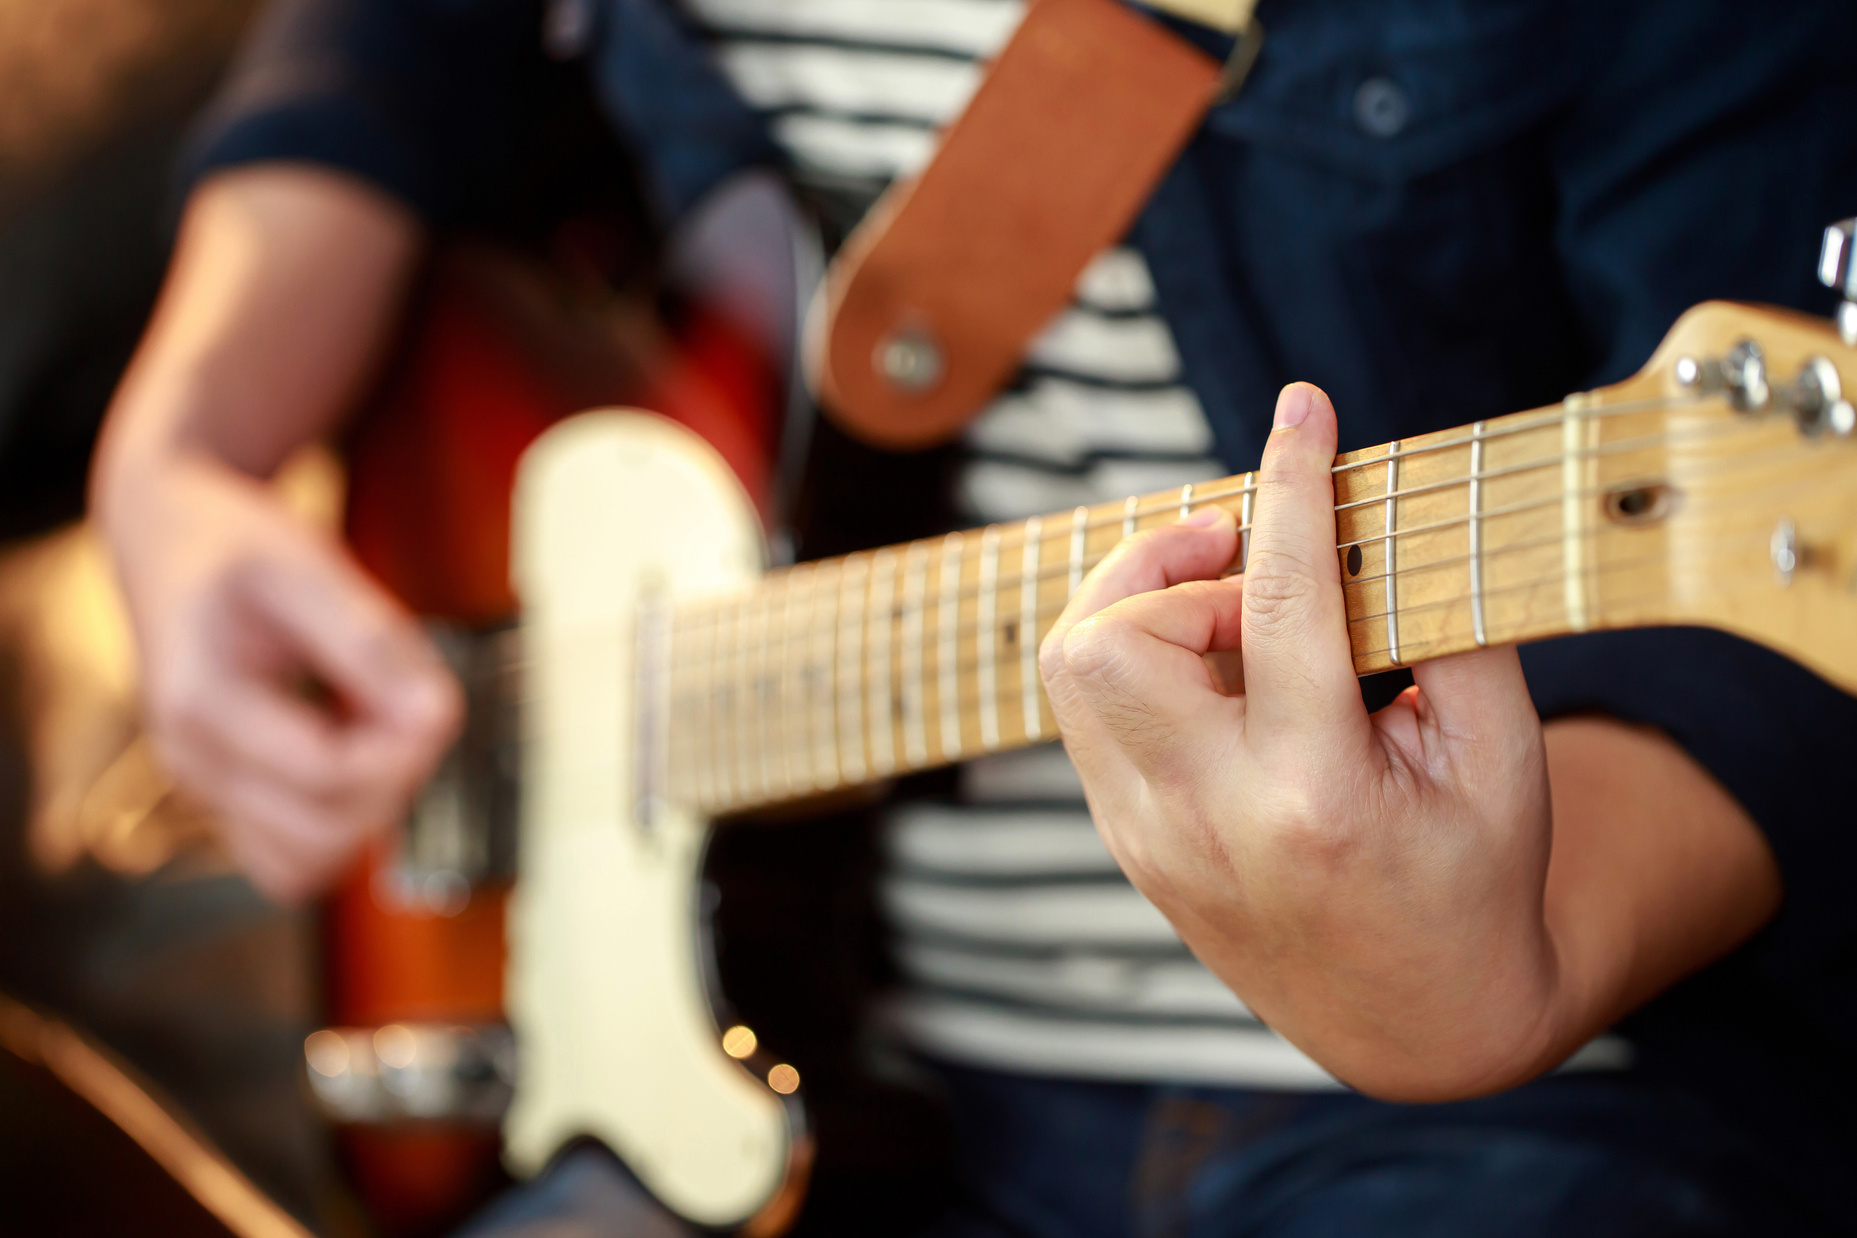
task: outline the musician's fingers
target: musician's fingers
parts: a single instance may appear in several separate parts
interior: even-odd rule
[[[1144,532],[1117,545],[1085,578],[1041,644],[1041,667],[1048,674],[1062,669],[1061,651],[1066,634],[1080,621],[1129,596],[1166,588],[1184,581],[1212,578],[1229,566],[1236,557],[1238,536],[1235,519],[1223,509],[1209,506],[1172,525]]]
[[[1226,750],[1237,737],[1244,701],[1222,696],[1203,657],[1208,651],[1231,647],[1239,638],[1244,610],[1242,579],[1196,581],[1129,597],[1075,624],[1052,655],[1054,677],[1060,678],[1087,710],[1089,723],[1111,739],[1144,778],[1201,768],[1209,752]]]
[[[1262,727],[1268,735],[1295,735],[1327,745],[1344,736],[1354,743],[1364,740],[1368,727],[1355,676],[1337,557],[1332,467],[1338,439],[1335,412],[1325,394],[1310,384],[1287,386],[1279,397],[1274,426],[1260,468],[1246,577],[1242,648],[1248,725]]]
[[[220,822],[220,832],[239,867],[264,894],[280,902],[295,903],[322,890],[349,863],[377,827],[369,819],[351,814],[332,814],[327,805],[313,802],[272,780],[241,772],[219,783],[212,807]]]
[[[455,682],[423,632],[405,612],[336,549],[310,545],[291,557],[255,563],[241,583],[249,600],[309,665],[359,711],[389,720],[417,747],[439,749],[450,739],[461,719],[463,705]]]

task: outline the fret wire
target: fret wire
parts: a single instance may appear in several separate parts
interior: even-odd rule
[[[871,669],[869,707],[872,750],[871,767],[881,777],[895,769],[896,757],[892,724],[893,710],[891,647],[895,575],[895,554],[885,548],[873,555],[871,596],[867,614],[869,637],[866,642]]]
[[[779,719],[777,740],[782,778],[788,788],[809,789],[812,784],[806,768],[795,766],[807,749],[805,743],[795,744],[795,737],[803,734],[793,715],[801,703],[801,694],[789,691],[795,677],[792,640],[796,626],[796,602],[804,582],[801,565],[786,573],[781,618],[779,673],[775,681],[780,699],[777,711]]]
[[[1486,524],[1496,519],[1557,506],[1563,501],[1557,496],[1495,508],[1485,508],[1479,519]],[[1456,555],[1399,568],[1399,575],[1408,578],[1430,571],[1467,562],[1464,555]],[[1558,544],[1562,539],[1562,533],[1558,531],[1538,543],[1527,542],[1486,553],[1486,559],[1514,550]],[[1412,526],[1396,530],[1396,537],[1442,527],[1454,527],[1468,522],[1465,518],[1458,518],[1438,525]],[[1763,454],[1740,457],[1726,464],[1726,471],[1738,471],[1751,464],[1760,464]],[[1581,496],[1589,498],[1608,493],[1630,482],[1614,482],[1580,491]],[[1376,573],[1341,582],[1346,589],[1383,580],[1384,573]],[[1383,533],[1359,541],[1338,543],[1338,549],[1385,539]],[[1786,455],[1797,451],[1797,445],[1789,443],[1771,450],[1773,454]],[[1040,571],[1040,580],[1053,578],[1064,573],[1065,567]],[[1086,561],[1086,568],[1095,566],[1108,556],[1107,551]],[[1680,480],[1711,475],[1701,472],[1692,472]],[[1236,564],[1223,575],[1236,574]],[[964,626],[960,629],[963,635],[974,630]]]
[[[1496,594],[1507,594],[1553,586],[1558,583],[1558,573],[1549,573],[1530,581],[1516,583],[1491,591]],[[1641,563],[1652,563],[1665,561],[1661,554],[1652,554],[1636,560],[1611,562],[1599,569],[1608,574],[1638,567]],[[1452,606],[1462,603],[1467,595],[1460,594],[1452,598],[1444,599],[1415,608],[1407,608],[1408,612]],[[1452,637],[1444,637],[1419,643],[1419,648],[1432,648]],[[1349,620],[1350,624],[1372,620],[1378,616],[1361,615]],[[1356,657],[1372,656],[1385,650],[1374,649],[1357,652]],[[1587,536],[1596,538],[1608,530],[1600,529],[1589,532]],[[1411,659],[1413,655],[1412,647],[1403,650],[1403,657]],[[1748,541],[1749,537],[1744,532],[1734,541]],[[1763,530],[1755,540],[1763,540],[1766,535]],[[1525,627],[1516,631],[1525,632],[1531,629]]]
[[[1179,506],[1179,519],[1183,521],[1190,515],[1193,501],[1194,487],[1192,483],[1187,483],[1181,487]]]
[[[1399,576],[1410,579],[1426,572],[1466,563],[1466,555],[1454,555],[1400,568]],[[1489,509],[1484,514],[1484,518],[1511,515],[1558,504],[1561,500],[1557,497],[1508,509]],[[1514,544],[1493,553],[1500,554],[1522,549],[1556,545],[1563,539],[1559,531],[1541,540]],[[1372,573],[1341,582],[1344,589],[1366,586],[1383,580],[1386,573]],[[1039,577],[1040,582],[1060,577],[1064,569],[1040,570]],[[1109,552],[1104,553],[1086,561],[1086,568],[1094,567],[1106,559]],[[1609,492],[1616,487],[1606,486],[1587,491],[1588,496]],[[962,637],[978,630],[964,625],[958,629]],[[1222,576],[1237,575],[1236,561]],[[1382,534],[1365,540],[1377,541],[1384,540]],[[1402,529],[1397,532],[1402,535],[1416,530]]]
[[[1645,450],[1661,444],[1687,444],[1718,434],[1747,432],[1758,429],[1757,423],[1732,423],[1698,428],[1699,434],[1667,432],[1608,442],[1577,453],[1583,457],[1599,457]],[[1256,494],[1255,472],[1236,476],[1253,479],[1246,485],[1194,496],[1197,506],[1236,496],[1241,500],[1239,534],[1250,534],[1254,521],[1244,518],[1242,508]],[[1512,475],[1519,472],[1558,467],[1565,463],[1562,455],[1558,454],[1525,464],[1483,472],[1483,479]],[[1489,518],[1513,514],[1561,502],[1559,497],[1535,502],[1527,501],[1485,511],[1482,516]],[[1397,537],[1467,524],[1465,517],[1398,529]],[[1401,498],[1434,489],[1468,484],[1472,479],[1468,473],[1440,486],[1412,487],[1398,492],[1392,497]],[[1382,539],[1378,535],[1354,541],[1337,542],[1337,550]],[[705,610],[704,602],[689,605],[686,613],[693,616]],[[1115,522],[1107,520],[1090,522],[1087,527],[1091,532]],[[1143,510],[1146,515],[1173,507],[1172,503]],[[1384,503],[1384,495],[1361,501],[1367,503]],[[1411,459],[1417,452],[1403,451],[1398,458]],[[1384,454],[1370,462],[1378,464],[1388,461]],[[707,605],[712,610],[721,603],[712,599]],[[1102,561],[1100,556],[1086,564],[1086,568]],[[1484,441],[1493,441],[1498,435],[1489,434]]]
[[[1469,523],[1468,528],[1473,638],[1479,647],[1487,646],[1487,634],[1483,583],[1481,497],[1485,422],[1480,420],[1473,424],[1468,495]]]
[[[1563,501],[1559,494],[1552,497],[1518,502],[1500,507],[1485,509],[1480,516],[1483,521],[1525,513],[1546,507],[1557,506]],[[1441,521],[1397,529],[1393,536],[1402,537],[1456,527],[1467,524],[1467,517],[1457,517]],[[1345,550],[1350,547],[1385,540],[1383,532],[1359,539],[1337,542],[1336,550]],[[1620,482],[1579,492],[1586,497],[1610,492],[1627,482]],[[1061,577],[1069,568],[1065,567],[1041,570],[1040,580]],[[1107,557],[1108,551],[1085,561],[1086,571],[1098,565]],[[1344,583],[1351,584],[1380,578],[1377,574]],[[981,595],[983,591],[977,588],[971,595],[963,591],[962,598]],[[1402,569],[1402,574],[1409,574],[1418,568]],[[779,573],[770,573],[766,579],[778,578]],[[1374,501],[1384,503],[1384,497]],[[1384,456],[1379,463],[1386,463]],[[1240,532],[1249,531],[1241,527]]]
[[[1042,540],[1042,520],[1035,516],[1027,520],[1021,553],[1020,659],[1021,701],[1024,734],[1028,742],[1039,738],[1042,730],[1038,696],[1040,683],[1036,665],[1037,649],[1039,551]]]
[[[956,660],[958,653],[959,603],[962,557],[965,539],[961,533],[950,533],[943,541],[943,551],[940,565],[937,667],[942,757],[950,760],[958,758],[962,750],[962,742],[957,694]]]
[[[998,748],[1000,743],[995,659],[997,587],[997,575],[1000,533],[997,526],[990,526],[982,533],[976,627],[981,742],[983,750],[990,752]]]
[[[1125,502],[1122,520],[1122,534],[1123,540],[1132,537],[1136,530],[1136,524],[1139,513],[1139,497],[1131,494]]]
[[[1696,433],[1664,432],[1608,442],[1594,447],[1577,449],[1576,457],[1592,457],[1627,453],[1662,444],[1689,442],[1723,433],[1737,433],[1754,427],[1739,422],[1693,428]],[[1494,470],[1483,470],[1444,482],[1398,490],[1391,496],[1396,498],[1486,479],[1566,464],[1566,452],[1554,456]],[[1248,539],[1253,521],[1244,509],[1252,506],[1258,485],[1256,472],[1239,475],[1244,484],[1230,489],[1195,495],[1195,503],[1202,504],[1229,497],[1240,497],[1239,532]],[[1650,407],[1678,403],[1694,404],[1698,401],[1666,401],[1642,401],[1629,408],[1624,405],[1602,405],[1581,414],[1580,421],[1590,423],[1594,418],[1626,411],[1644,411],[1639,405]],[[1511,514],[1562,501],[1553,499],[1538,503],[1526,502],[1487,510],[1481,513],[1483,519]],[[1467,523],[1464,518],[1399,529],[1394,536],[1404,536]],[[1130,504],[1144,515],[1165,509],[1161,506],[1140,509],[1138,496],[1131,496],[1124,508],[1126,518]],[[1429,451],[1473,443],[1472,438],[1460,438],[1423,449]],[[686,615],[713,613],[717,603],[711,602],[706,612],[702,603],[686,608]],[[1541,428],[1563,418],[1537,419],[1527,428]],[[1380,538],[1370,537],[1359,541],[1338,542],[1337,550]],[[1500,433],[1487,433],[1481,437],[1484,443],[1516,430],[1511,428]],[[1399,451],[1397,458],[1405,459],[1422,453],[1417,448]],[[1344,507],[1373,502],[1385,502],[1385,496],[1348,503]],[[1092,530],[1111,522],[1086,522],[1086,529]],[[1388,457],[1383,455],[1357,464],[1386,462]]]
[[[1530,581],[1518,582],[1489,591],[1493,595],[1510,594],[1554,586],[1559,582],[1559,573],[1549,573]],[[1604,563],[1598,570],[1607,575],[1634,569],[1644,564],[1668,562],[1661,552],[1636,559]],[[1695,476],[1726,475],[1750,466],[1746,456],[1732,464],[1696,471]],[[1499,548],[1492,553],[1498,555],[1523,552],[1559,540],[1557,535],[1539,543],[1525,542]],[[1405,609],[1407,613],[1458,605],[1465,601],[1466,595],[1460,595]],[[1455,638],[1447,636],[1420,642],[1419,649],[1438,647]],[[1723,546],[1750,540],[1745,532],[1728,538],[1715,539]],[[1438,563],[1427,564],[1401,569],[1403,575],[1437,567]],[[1582,537],[1595,539],[1610,530],[1602,528],[1583,530]],[[1373,615],[1356,615],[1348,620],[1350,626],[1377,618]],[[1355,657],[1368,657],[1386,651],[1372,649],[1358,652]],[[1411,658],[1414,649],[1409,646],[1402,652],[1404,657]],[[712,635],[720,636],[721,628],[712,626]],[[1797,448],[1790,445],[1784,454],[1794,454]],[[1524,633],[1532,629],[1525,626],[1515,630]],[[1764,539],[1766,535],[1763,530],[1756,540]]]
[[[1516,582],[1490,590],[1492,596],[1522,594],[1543,590],[1558,591],[1561,586],[1561,572],[1551,571],[1527,580]],[[1596,570],[1607,574],[1630,573],[1651,565],[1669,562],[1662,551],[1650,554],[1609,562]],[[1425,610],[1437,610],[1459,605],[1467,600],[1467,592],[1407,609],[1409,614]],[[1447,645],[1460,634],[1448,634],[1419,642],[1418,648],[1425,649]],[[1510,625],[1517,640],[1534,630],[1527,622]],[[1355,654],[1355,659],[1371,657],[1389,652],[1383,647],[1371,647]],[[1379,616],[1363,615],[1349,622],[1366,622]],[[1496,644],[1505,643],[1498,635]],[[1408,645],[1407,653],[1412,654],[1412,647]],[[1422,655],[1412,660],[1422,661]]]
[[[1652,397],[1595,405],[1593,410],[1602,416],[1631,415],[1679,407],[1696,406],[1726,399],[1722,394],[1705,395],[1686,393],[1681,395]],[[1563,421],[1563,412],[1557,409],[1539,417],[1505,426],[1487,435],[1486,439],[1493,440],[1553,427]],[[1464,435],[1401,451],[1401,458],[1410,458],[1465,446],[1472,440]],[[1386,457],[1376,456],[1333,466],[1330,471],[1337,474],[1382,463]]]
[[[771,590],[765,592],[761,605],[757,610],[757,654],[753,679],[754,707],[759,773],[763,795],[772,794],[775,789],[773,746],[769,723],[772,703],[768,689],[773,679],[771,672],[773,613],[774,599]]]
[[[699,640],[693,644],[682,642],[674,645],[674,650],[681,651],[671,659],[674,663],[685,664],[704,659],[704,642]],[[1395,568],[1399,575],[1412,575],[1425,570],[1434,570],[1440,566],[1439,562],[1426,562],[1426,564],[1398,564],[1395,554]],[[709,620],[708,624],[711,629],[707,634],[709,638],[708,644],[714,644],[718,634],[715,625],[715,613],[712,602],[710,607],[700,614],[701,620]],[[1475,523],[1478,527],[1478,541],[1485,542],[1482,533],[1482,524],[1493,514],[1500,514],[1500,509],[1496,509],[1492,513],[1482,509],[1482,503],[1478,502],[1478,519]],[[1786,455],[1791,455],[1795,448],[1789,444],[1784,447],[1765,447],[1756,453],[1757,457],[1779,453]],[[1629,481],[1617,481],[1609,486],[1599,486],[1599,488],[1580,488],[1581,494],[1596,494],[1601,490],[1614,490],[1622,484],[1630,484]],[[1706,475],[1723,471],[1732,471],[1724,468],[1706,468],[1700,471],[1698,475]],[[1411,657],[1411,648],[1402,648],[1402,659],[1408,662]],[[1494,470],[1482,470],[1473,467],[1473,479],[1479,475],[1485,475]],[[1395,521],[1395,535],[1405,535],[1411,533],[1411,529],[1398,529]],[[1396,486],[1396,470],[1389,470],[1395,472],[1395,483],[1392,488],[1396,496],[1405,492]],[[1400,607],[1397,613],[1404,614],[1413,611],[1413,607]],[[1574,455],[1596,455],[1591,451],[1575,451]],[[1682,438],[1682,434],[1668,434],[1669,441]],[[714,702],[713,693],[703,699],[707,702]],[[1481,489],[1478,485],[1478,499],[1482,499]],[[1746,464],[1746,460],[1736,460],[1736,464]],[[1038,572],[1038,580],[1045,576],[1044,572]],[[1400,457],[1405,457],[1410,453],[1400,453]],[[1582,536],[1589,535],[1582,528]],[[1356,616],[1356,621],[1360,618],[1367,618],[1367,616]],[[1485,543],[1482,549],[1487,552],[1487,547]],[[1530,507],[1530,505],[1521,505],[1521,507]],[[1408,647],[1410,642],[1404,642]],[[1471,523],[1468,519],[1464,523]],[[1516,509],[1514,504],[1511,509]],[[1040,538],[1045,535],[1040,534]],[[1487,581],[1483,583],[1487,586]]]
[[[910,766],[919,766],[926,762],[925,705],[924,613],[926,601],[926,582],[929,556],[926,547],[920,542],[910,543],[905,556],[905,586],[902,616],[902,692],[905,759]]]
[[[805,787],[816,788],[826,784],[818,757],[821,731],[813,665],[820,626],[817,621],[819,579],[826,566],[815,561],[807,573],[792,611],[802,615],[799,630],[791,635],[798,638],[798,650],[792,670],[792,680],[796,686],[800,718],[792,733],[799,756],[800,781]]]
[[[696,770],[697,794],[704,803],[716,803],[721,796],[720,779],[716,758],[721,749],[715,695],[717,689],[713,673],[715,647],[720,637],[719,624],[704,625],[708,636],[708,659],[697,666],[703,671],[695,697],[701,703],[699,720],[693,729],[692,742],[692,761]],[[697,751],[699,739],[709,737],[707,759]]]
[[[1079,590],[1084,573],[1084,558],[1086,553],[1089,513],[1088,506],[1080,505],[1073,510],[1070,535],[1068,584],[1067,597],[1074,597]]]
[[[733,707],[735,759],[734,780],[737,798],[746,799],[752,791],[749,733],[751,685],[749,675],[749,661],[751,650],[749,615],[758,598],[751,595],[743,598],[736,621],[736,639],[732,644],[732,657],[735,667],[730,703]]]
[[[865,742],[862,707],[866,688],[862,638],[868,619],[869,560],[865,555],[858,554],[847,557],[841,575],[838,689],[839,711],[842,721],[840,733],[840,763],[846,783],[863,782],[866,767]],[[855,588],[858,604],[850,609],[844,606],[845,594]],[[846,740],[851,744],[848,751],[843,747]]]
[[[1547,573],[1531,580],[1516,582],[1493,591],[1498,594],[1519,593],[1559,586],[1559,573]],[[1668,561],[1660,552],[1605,564],[1599,570],[1607,574],[1635,572],[1646,564]],[[1410,658],[1415,650],[1448,648],[1462,635],[1448,633],[1407,647],[1406,656]],[[1467,595],[1458,596],[1426,604],[1418,609],[1430,609],[1462,603]],[[1389,652],[1383,648],[1371,648],[1355,654],[1355,658],[1370,657]],[[1515,628],[1517,636],[1526,635],[1531,629],[1525,624]],[[1587,533],[1588,537],[1598,537],[1605,530],[1594,530]],[[1360,616],[1350,622],[1364,621],[1376,616]],[[1759,536],[1763,540],[1766,535],[1763,531]]]
[[[840,633],[842,593],[840,582],[843,572],[843,560],[832,560],[815,577],[811,601],[815,615],[824,609],[825,596],[829,590],[830,622],[813,624],[812,657],[808,659],[808,689],[813,696],[815,782],[823,786],[842,785],[839,757],[841,743],[835,685],[836,641]]]
[[[1389,445],[1386,463],[1387,471],[1385,489],[1386,493],[1383,524],[1384,532],[1384,546],[1383,555],[1387,568],[1385,581],[1386,615],[1385,625],[1391,660],[1396,664],[1400,662],[1398,636],[1398,616],[1395,591],[1397,574],[1395,538],[1396,534],[1396,500],[1399,440],[1393,440]]]
[[[741,621],[748,601],[745,596],[733,610],[723,631],[728,636],[724,654],[725,664],[721,669],[719,722],[722,732],[722,749],[728,759],[722,770],[728,789],[728,800],[746,796],[745,761],[741,715],[743,707],[741,694],[740,671],[741,660],[745,657],[745,627]]]

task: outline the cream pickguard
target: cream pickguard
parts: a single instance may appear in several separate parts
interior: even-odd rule
[[[787,1184],[798,1181],[808,1153],[798,1109],[722,1052],[703,978],[697,894],[708,823],[687,809],[661,805],[641,821],[634,754],[636,617],[643,597],[664,601],[746,587],[761,572],[762,542],[757,516],[737,481],[711,447],[673,422],[641,412],[583,414],[550,431],[524,457],[516,491],[511,570],[524,607],[522,638],[529,683],[519,889],[510,914],[509,1014],[521,1046],[520,1080],[505,1128],[507,1155],[517,1172],[532,1173],[569,1139],[592,1135],[613,1148],[659,1200],[692,1221],[716,1227],[780,1228]]]

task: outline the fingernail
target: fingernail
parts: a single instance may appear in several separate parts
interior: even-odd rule
[[[1296,427],[1306,419],[1311,407],[1311,398],[1308,386],[1299,383],[1288,387],[1281,393],[1276,407],[1273,428],[1279,429]]]
[[[1177,522],[1185,526],[1195,528],[1208,528],[1215,527],[1226,519],[1226,512],[1221,507],[1211,506],[1194,512]]]

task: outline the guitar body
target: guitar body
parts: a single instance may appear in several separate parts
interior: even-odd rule
[[[671,325],[621,298],[590,291],[528,255],[483,243],[452,243],[438,254],[406,327],[399,351],[377,399],[347,436],[347,540],[358,561],[414,614],[453,633],[494,635],[514,620],[517,603],[510,587],[511,496],[522,452],[550,426],[580,409],[619,402],[655,408],[717,445],[738,494],[764,492],[777,388],[764,357],[714,316],[693,309]],[[472,875],[461,905],[435,907],[402,893],[409,888],[407,844],[398,832],[375,846],[325,906],[325,1020],[334,1027],[366,1030],[399,1023],[437,1027],[495,1027],[504,1021],[506,863]],[[505,1183],[496,1129],[479,1115],[444,1121],[348,1120],[337,1115],[344,1165],[374,1226],[388,1236],[445,1232]]]
[[[525,455],[515,492],[511,574],[523,605],[521,637],[527,680],[519,886],[510,912],[509,1014],[522,1051],[517,1090],[505,1128],[507,1157],[519,1172],[532,1172],[569,1139],[590,1135],[609,1145],[663,1203],[699,1224],[777,1233],[799,1202],[811,1154],[798,1105],[723,1051],[706,975],[700,872],[709,824],[686,806],[642,802],[637,728],[650,702],[638,699],[641,615],[655,604],[745,589],[762,571],[762,538],[754,507],[724,460],[701,438],[667,419],[643,413],[611,411],[577,416],[547,432]],[[798,1083],[792,1069],[765,1062],[780,1080]],[[754,1060],[738,1039],[730,1047]]]

